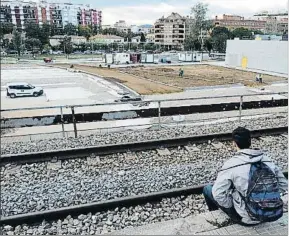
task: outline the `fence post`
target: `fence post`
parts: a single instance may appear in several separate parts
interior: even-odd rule
[[[161,127],[161,103],[162,102],[158,101],[158,126],[159,130]]]
[[[76,121],[74,107],[71,107],[72,117],[74,128],[75,139],[76,137],[77,139],[77,132]]]
[[[240,101],[239,114],[239,122],[241,122],[242,110],[243,100],[243,96],[240,96]]]
[[[65,134],[64,123],[63,110],[62,106],[61,108],[60,106],[61,117],[61,121],[62,129],[63,136],[65,139]]]

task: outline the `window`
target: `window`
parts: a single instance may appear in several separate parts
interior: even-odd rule
[[[33,88],[28,85],[24,85],[23,88],[25,90],[29,90]]]

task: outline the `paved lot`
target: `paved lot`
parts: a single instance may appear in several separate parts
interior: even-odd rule
[[[1,109],[48,106],[80,104],[103,103],[112,102],[122,96],[117,93],[124,91],[123,89],[116,85],[100,78],[71,72],[61,69],[36,66],[23,65],[21,66],[16,65],[4,67],[1,71]],[[32,97],[24,97],[13,99],[6,97],[5,85],[10,82],[25,82],[33,84],[35,86],[43,87],[45,95],[36,98]]]

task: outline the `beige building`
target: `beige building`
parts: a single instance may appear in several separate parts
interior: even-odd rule
[[[154,25],[154,33],[155,37],[154,42],[158,45],[162,45],[167,47],[170,49],[174,47],[179,47],[181,48],[183,46],[186,34],[186,26],[187,18],[183,17],[177,13],[173,12],[171,15],[166,18],[164,16],[156,21]]]
[[[57,35],[50,37],[49,42],[51,46],[56,46],[60,45],[62,40],[63,40],[65,36],[63,35]],[[86,38],[82,36],[77,36],[71,35],[73,36],[67,36],[71,38],[71,40],[72,44],[79,45],[83,43],[86,43]]]
[[[252,30],[258,30],[265,31],[266,25],[266,21],[264,20],[248,20],[241,16],[233,15],[229,15],[223,14],[222,18],[218,18],[218,16],[215,17],[214,21],[214,25],[217,26],[225,27],[231,30],[233,30],[237,28],[242,28],[240,27],[246,28]]]
[[[145,35],[146,39],[146,43],[154,43],[155,37],[154,33],[150,33]]]
[[[113,35],[96,35],[91,37],[90,36],[89,42],[91,42],[100,44],[104,44],[119,43],[124,43],[124,38],[119,36]]]

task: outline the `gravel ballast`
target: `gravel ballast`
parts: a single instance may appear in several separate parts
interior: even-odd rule
[[[186,126],[170,128],[163,128],[160,130],[148,130],[126,131],[114,133],[96,134],[81,136],[77,138],[58,138],[24,142],[19,142],[5,143],[4,140],[1,144],[1,154],[13,154],[29,152],[34,152],[64,149],[91,146],[132,142],[136,142],[148,140],[182,137],[182,136],[199,135],[224,132],[230,132],[239,126],[243,126],[252,129],[256,129],[276,127],[287,126],[288,120],[288,116],[281,115],[283,116],[276,116],[264,118],[260,118],[247,120],[243,120],[241,123],[237,122],[228,122],[206,125],[190,126]]]
[[[172,198],[164,198],[159,202],[149,203],[132,207],[115,208],[114,210],[99,212],[95,214],[83,214],[76,217],[67,216],[66,218],[51,222],[47,222],[43,221],[42,223],[33,225],[19,225],[14,227],[7,225],[2,227],[2,235],[81,235],[86,235],[103,234],[129,227],[139,226],[153,223],[185,217],[192,215],[199,214],[206,211],[203,197],[200,195],[190,195],[185,197],[183,196]]]
[[[231,142],[218,143],[217,144],[209,142],[195,146],[174,148],[170,149],[168,155],[162,155],[159,150],[142,151],[133,153],[116,154],[97,157],[91,156],[87,158],[70,160],[54,163],[38,163],[15,166],[7,165],[1,169],[2,178],[1,185],[1,192],[2,214],[5,216],[37,211],[41,211],[51,209],[88,203],[128,196],[138,195],[146,193],[153,192],[175,188],[185,187],[208,183],[214,180],[218,171],[221,167],[225,160],[232,156],[234,152]],[[287,146],[287,137],[280,135],[278,136],[269,136],[258,139],[253,139],[253,146],[264,148],[280,168],[286,170],[288,153]]]

